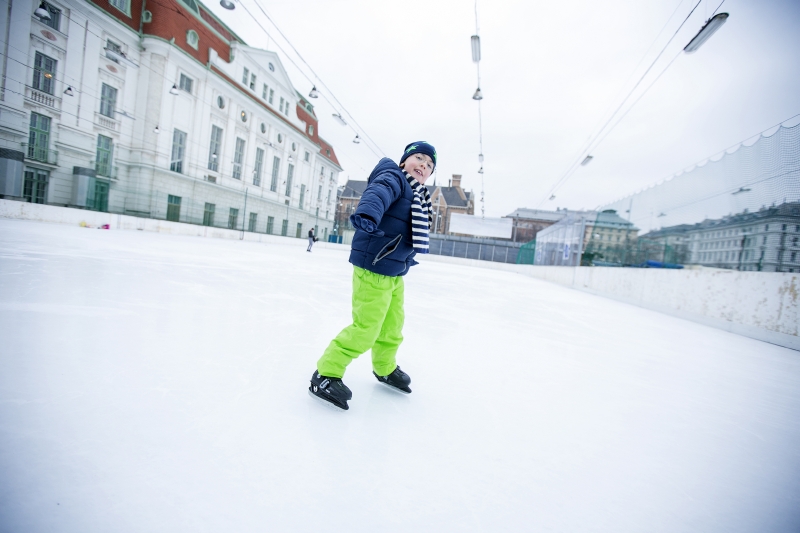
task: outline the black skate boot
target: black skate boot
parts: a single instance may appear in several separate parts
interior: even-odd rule
[[[347,401],[352,398],[352,393],[348,387],[343,383],[341,379],[323,376],[315,371],[311,379],[311,384],[308,390],[310,395],[325,401],[339,409],[348,410],[349,408]]]
[[[386,376],[378,376],[373,370],[373,373],[378,380],[380,382],[406,394],[410,394],[412,392],[409,387],[411,380],[409,376],[404,372],[398,366],[392,373]]]

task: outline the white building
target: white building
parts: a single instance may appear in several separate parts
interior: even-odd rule
[[[694,226],[689,232],[689,248],[691,255],[691,263],[714,267],[750,271],[781,272],[800,272],[800,202],[788,202],[775,206],[762,208],[755,212],[743,212],[716,220],[707,220]]]
[[[0,11],[0,26],[7,39],[0,89],[0,197],[283,235],[304,236],[309,227],[318,226],[318,235],[324,238],[333,228],[338,174],[342,171],[332,147],[321,138],[313,106],[294,89],[276,53],[249,47],[196,0],[162,0],[158,3],[141,0],[48,0],[42,3],[50,18],[37,15],[38,2],[19,0]]]

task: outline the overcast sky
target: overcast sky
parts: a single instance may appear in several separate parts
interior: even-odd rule
[[[548,201],[548,192],[578,156],[583,145],[630,90],[696,4],[698,0],[562,0],[555,2],[499,0],[477,2],[482,50],[481,70],[486,216],[504,216],[519,207],[594,208],[651,185],[800,112],[800,2],[793,0],[725,0],[719,11],[731,14],[726,24],[692,56],[680,52],[721,2],[703,0],[629,101],[629,105],[674,58],[672,64],[610,134],[591,152],[595,160],[578,170],[556,191],[554,200]],[[362,0],[317,0],[291,1],[243,0],[232,13],[211,0],[205,3],[251,46],[277,50],[298,90],[307,94],[312,84],[288,59],[292,58],[309,78],[314,78],[256,7],[258,1],[319,77],[319,91],[333,94],[345,107],[338,110],[322,98],[314,101],[322,136],[334,145],[344,170],[341,178],[365,179],[379,158],[365,144],[352,144],[356,131],[332,121],[331,112],[349,113],[384,154],[397,160],[408,141],[427,140],[438,150],[437,184],[446,184],[452,174],[463,174],[463,186],[480,198],[478,105],[471,97],[477,85],[475,65],[471,59],[470,38],[475,32],[475,3],[469,0],[417,0],[369,2]],[[268,38],[249,16],[245,6],[271,34]]]

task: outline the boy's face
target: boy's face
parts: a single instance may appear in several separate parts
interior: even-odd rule
[[[427,154],[415,153],[408,157],[403,163],[403,167],[407,173],[413,177],[420,183],[424,185],[426,181],[432,173],[434,167],[432,159]]]

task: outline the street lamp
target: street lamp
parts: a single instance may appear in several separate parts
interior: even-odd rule
[[[726,21],[729,16],[729,13],[719,13],[707,21],[694,38],[688,43],[684,49],[684,52],[688,54],[693,53],[698,50],[700,46],[710,38]]]

